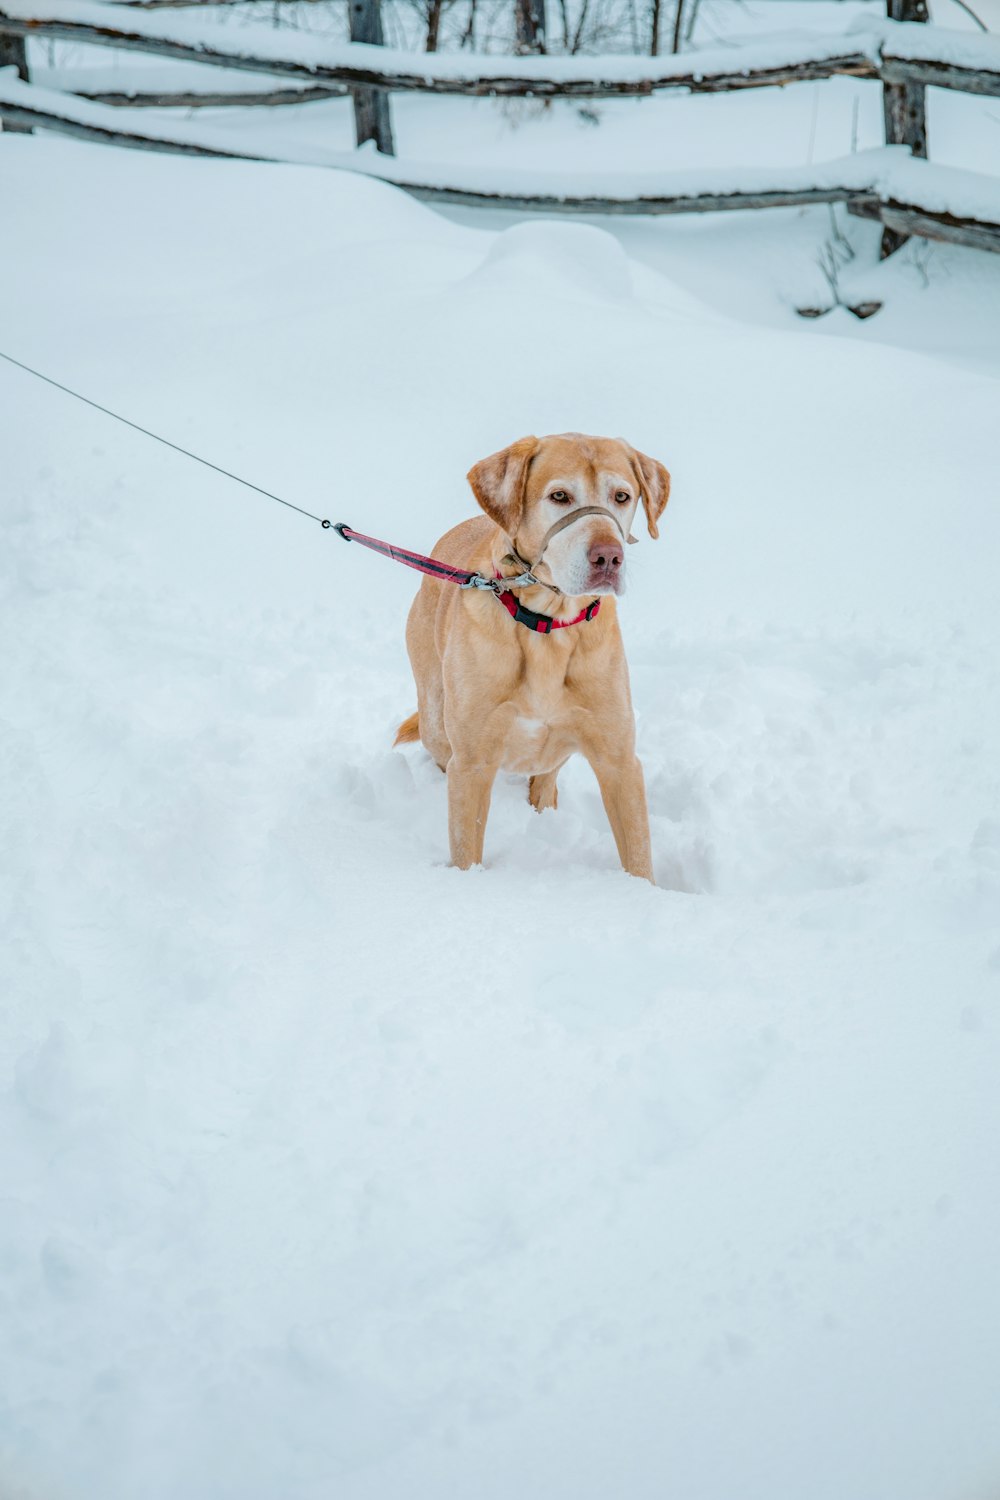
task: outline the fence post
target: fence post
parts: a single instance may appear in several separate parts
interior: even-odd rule
[[[22,37],[0,33],[0,68],[13,65],[17,70],[19,77],[25,81],[29,81],[29,73],[27,59],[26,40]],[[12,133],[31,133],[31,126],[9,123],[5,123],[3,129]]]
[[[389,97],[385,90],[367,86],[351,88],[354,105],[357,146],[374,139],[378,152],[387,155],[394,155],[394,150]],[[349,0],[350,35],[352,41],[382,46],[384,41],[379,0]]]
[[[883,83],[883,107],[886,144],[902,144],[909,147],[913,155],[924,158],[928,156],[925,104],[926,85],[909,83]],[[926,0],[887,0],[887,15],[892,20],[925,23],[929,20]],[[889,228],[883,228],[880,257],[884,259],[905,243],[910,236]]]

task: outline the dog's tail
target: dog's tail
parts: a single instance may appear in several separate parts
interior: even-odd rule
[[[418,712],[414,712],[400,724],[395,737],[394,745],[416,742],[420,736]]]

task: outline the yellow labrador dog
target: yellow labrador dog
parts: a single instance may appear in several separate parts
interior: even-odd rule
[[[417,689],[418,711],[401,725],[395,743],[420,740],[448,777],[449,833],[452,864],[464,869],[481,862],[493,781],[499,769],[528,774],[530,803],[539,811],[557,806],[557,773],[571,754],[581,752],[594,769],[624,870],[635,876],[653,880],[643,772],[635,753],[635,730],[628,673],[614,602],[625,586],[625,545],[640,501],[653,539],[669,495],[670,477],[664,466],[620,440],[567,434],[524,438],[474,465],[467,477],[485,516],[465,521],[448,532],[434,548],[434,557],[459,568],[477,569],[494,587],[460,588],[425,577],[408,617],[407,644]]]

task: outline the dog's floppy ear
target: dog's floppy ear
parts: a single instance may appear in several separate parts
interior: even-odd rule
[[[529,465],[539,446],[537,437],[527,436],[472,466],[467,477],[477,501],[486,514],[513,540],[523,512],[526,483]]]
[[[670,474],[663,464],[630,447],[640,483],[642,501],[645,512],[649,534],[655,540],[658,536],[658,521],[664,511],[669,497],[671,484]]]

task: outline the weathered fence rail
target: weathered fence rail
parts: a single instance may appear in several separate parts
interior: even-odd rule
[[[79,42],[185,61],[322,82],[379,87],[396,92],[419,91],[446,95],[591,99],[643,97],[665,88],[708,93],[838,76],[878,77],[877,63],[860,45],[848,48],[842,35],[832,39],[791,38],[777,48],[718,49],[698,55],[696,68],[687,58],[583,58],[474,56],[470,54],[416,54],[360,42],[318,45],[312,37],[277,38],[267,32],[240,46],[198,18],[185,15],[182,29],[175,19],[105,4],[73,4],[71,0],[47,7],[21,0],[0,2],[0,29],[9,35]]]
[[[458,169],[427,168],[385,160],[391,149],[388,94],[414,90],[450,95],[588,99],[643,97],[662,90],[708,93],[766,87],[840,76],[877,80],[884,86],[886,143],[906,146],[914,157],[926,156],[924,92],[928,84],[1000,98],[1000,39],[926,25],[925,0],[889,0],[890,17],[832,35],[788,35],[667,58],[621,57],[508,57],[408,53],[379,46],[377,28],[363,26],[360,12],[377,13],[378,0],[350,0],[360,11],[353,31],[370,39],[341,43],[256,29],[225,36],[205,17],[172,5],[143,8],[97,0],[0,0],[0,45],[22,46],[28,37],[75,41],[272,76],[270,89],[244,93],[244,102],[295,102],[349,90],[354,95],[358,140],[375,139],[383,153],[372,157],[333,152],[296,157],[379,176],[423,197],[452,202],[561,212],[659,214],[842,201],[853,213],[882,220],[884,254],[914,233],[1000,251],[1000,179],[978,178],[923,164],[924,177],[909,175],[901,190],[896,158],[889,181],[887,157],[876,170],[875,153],[862,153],[846,162],[770,174],[749,174],[697,184],[643,174],[618,173],[597,187],[593,175],[556,182],[540,174],[504,174],[496,187]],[[26,81],[25,65],[19,78],[0,78],[0,119],[17,129],[41,127],[88,139],[194,154],[274,159],[268,151],[241,148],[204,128],[136,121],[118,106],[137,102],[134,95],[98,94],[86,99],[39,89]],[[178,95],[148,94],[142,104],[176,102]],[[281,89],[279,78],[296,79],[296,88]],[[946,189],[963,179],[952,202]],[[207,96],[232,103],[232,93]],[[862,162],[861,177],[849,164]]]
[[[909,20],[883,19],[831,34],[788,34],[759,39],[737,49],[717,47],[686,55],[653,58],[634,56],[573,57],[545,56],[506,57],[470,54],[418,54],[359,41],[342,43],[256,28],[252,43],[245,32],[224,34],[201,14],[160,14],[102,0],[0,0],[0,31],[7,35],[73,41],[235,69],[293,77],[319,84],[367,85],[397,92],[415,91],[472,96],[601,98],[644,97],[663,89],[710,93],[844,76],[925,84],[1000,97],[1000,38],[952,31]],[[905,14],[919,13],[924,0],[889,0]]]
[[[351,92],[346,85],[325,84],[323,85],[245,90],[194,89],[182,90],[98,89],[75,87],[71,90],[74,96],[106,105],[141,108],[164,108],[283,107],[347,96]]]

